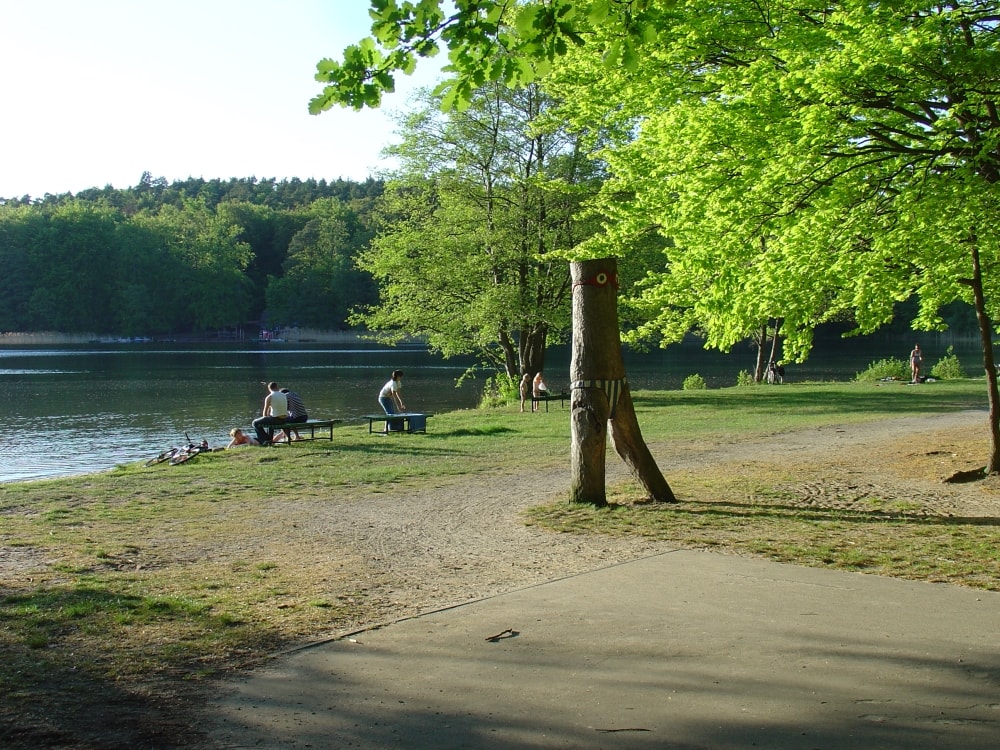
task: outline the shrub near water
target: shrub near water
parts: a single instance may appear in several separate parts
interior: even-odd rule
[[[903,380],[909,380],[911,376],[910,368],[907,361],[899,358],[887,358],[871,363],[865,371],[857,373],[855,380],[859,382],[876,382],[890,379]]]
[[[930,371],[931,376],[938,379],[962,379],[968,377],[958,358],[954,353],[954,348],[949,346],[947,350],[946,355],[939,360]]]
[[[702,390],[707,389],[707,384],[703,377],[698,374],[694,374],[689,376],[682,382],[682,390]]]
[[[873,382],[891,379],[909,381],[911,377],[909,362],[903,359],[895,358],[888,358],[871,363],[866,370],[857,374],[855,380],[859,382]],[[928,374],[932,377],[938,379],[963,379],[968,377],[958,358],[954,353],[953,347],[949,347],[946,353],[933,367]]]
[[[519,382],[503,374],[497,374],[486,381],[479,407],[489,409],[501,408],[506,405],[519,402],[520,397],[519,388]]]

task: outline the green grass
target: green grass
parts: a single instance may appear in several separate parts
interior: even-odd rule
[[[286,562],[277,528],[265,546],[243,557],[225,556],[226,540],[260,534],[264,501],[306,508],[336,499],[362,503],[373,495],[432,488],[465,481],[492,483],[523,471],[565,471],[569,458],[569,410],[553,407],[547,412],[520,414],[514,405],[500,409],[456,411],[431,418],[427,435],[368,435],[366,423],[336,428],[334,441],[206,454],[180,466],[134,464],[83,477],[0,485],[0,540],[7,560],[25,559],[32,564],[0,581],[0,694],[0,715],[59,687],[98,695],[107,685],[163,679],[199,680],[220,670],[257,662],[263,655],[349,622],[365,621],[375,611],[348,558],[343,574],[320,572]],[[996,587],[998,534],[995,526],[910,518],[905,508],[872,502],[872,513],[783,509],[774,477],[757,477],[738,490],[757,499],[747,504],[725,501],[729,486],[704,480],[704,502],[659,506],[634,505],[627,496],[605,510],[560,504],[534,510],[526,522],[572,533],[640,534],[707,548],[720,547],[791,562]],[[833,383],[640,393],[633,395],[643,436],[658,454],[684,444],[755,439],[785,430],[985,407],[983,380],[961,380],[914,387],[889,384]]]
[[[931,581],[955,583],[1000,591],[1000,522],[989,518],[924,517],[914,503],[868,496],[866,510],[812,509],[792,506],[780,486],[792,479],[770,466],[760,476],[747,467],[737,475],[701,476],[683,486],[682,502],[667,505],[645,504],[638,488],[629,484],[611,490],[607,508],[555,503],[534,508],[526,516],[528,523],[562,533],[636,535],[695,547],[762,556],[778,561]],[[711,442],[713,438],[747,438],[801,428],[940,413],[971,408],[986,409],[984,380],[947,381],[925,386],[893,384],[814,384],[769,388],[738,388],[710,391],[645,394],[637,402],[640,424],[647,441]],[[985,456],[987,442],[985,414],[982,441]],[[679,484],[668,476],[676,491]]]
[[[535,508],[528,514],[529,522],[551,530],[569,533],[598,533],[614,535],[641,535],[648,538],[674,542],[685,547],[722,550],[765,557],[775,561],[936,582],[949,582],[996,591],[1000,590],[1000,528],[996,519],[960,519],[824,510],[806,510],[763,504],[686,501],[673,505],[613,504],[605,508],[580,507],[569,510],[562,504]]]
[[[644,436],[648,439],[709,437],[720,434],[737,434],[743,438],[807,427],[875,420],[900,416],[942,413],[969,408],[986,408],[986,387],[983,379],[969,379],[914,386],[897,383],[828,383],[690,391],[642,392],[635,399],[637,412]]]

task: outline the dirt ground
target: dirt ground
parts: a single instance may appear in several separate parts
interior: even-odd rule
[[[287,564],[315,565],[319,548],[329,550],[373,605],[369,621],[344,623],[337,632],[315,634],[318,640],[656,553],[672,545],[643,539],[555,534],[525,525],[519,514],[526,508],[560,498],[569,485],[561,460],[557,469],[526,471],[516,476],[481,475],[404,496],[390,492],[358,502],[289,505],[275,504],[270,532],[281,529]],[[797,477],[799,502],[805,507],[850,507],[853,498],[873,495],[903,501],[918,512],[937,515],[996,517],[1000,511],[1000,478],[990,477],[976,481],[944,482],[946,478],[983,466],[987,449],[986,412],[963,413],[814,429],[772,435],[764,440],[650,445],[668,481],[672,471],[766,471],[768,466]],[[159,686],[143,701],[134,690],[93,705],[90,729],[107,728],[101,742],[93,743],[63,735],[46,737],[30,730],[6,737],[6,747],[122,748],[153,747],[209,748],[198,729],[211,720],[199,711],[213,685],[194,687],[178,679],[176,685]],[[623,464],[609,451],[608,464],[609,484],[627,478]]]

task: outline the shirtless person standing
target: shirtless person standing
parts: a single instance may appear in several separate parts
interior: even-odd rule
[[[919,344],[916,344],[910,355],[910,359],[912,379],[911,382],[916,383],[921,382],[920,377],[920,372],[922,360],[922,355]]]

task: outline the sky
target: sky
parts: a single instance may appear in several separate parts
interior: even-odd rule
[[[363,180],[392,165],[379,154],[394,138],[393,114],[405,109],[413,88],[434,84],[439,74],[436,66],[424,60],[413,76],[397,76],[397,92],[384,97],[381,110],[359,112],[338,107],[316,116],[308,114],[308,102],[323,89],[314,79],[317,62],[325,57],[340,59],[343,48],[369,34],[368,0],[33,0],[0,0],[0,197],[45,196],[111,185],[119,189],[137,184],[144,171],[165,179],[255,177]]]

